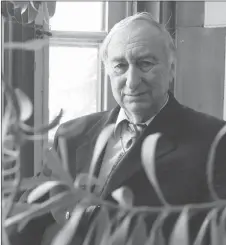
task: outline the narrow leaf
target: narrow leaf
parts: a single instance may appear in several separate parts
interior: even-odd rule
[[[91,227],[92,230],[92,227],[95,227],[95,239],[94,237],[95,242],[94,245],[99,245],[107,228],[110,223],[110,221],[108,213],[106,209],[105,208],[101,208],[101,209],[95,218]]]
[[[43,6],[44,20],[47,22],[45,23],[49,23],[49,12],[47,4],[47,2],[42,2]]]
[[[58,140],[59,149],[61,158],[62,165],[63,169],[67,172],[69,172],[68,160],[68,156],[67,151],[66,141],[64,137],[59,137]]]
[[[39,9],[41,2],[33,1],[29,1],[32,8],[37,12],[39,11]]]
[[[221,238],[221,244],[226,244],[226,207],[225,207],[222,212],[220,217],[219,228],[219,234]]]
[[[120,205],[124,207],[132,207],[133,203],[133,199],[134,199],[132,191],[128,188],[126,187],[122,187],[116,190],[112,193],[112,196],[119,204]]]
[[[25,124],[21,123],[20,126],[25,132],[26,133],[31,133],[36,134],[30,139],[34,139],[36,136],[36,139],[40,139],[39,135],[40,136],[44,137],[42,136],[45,134],[51,129],[55,127],[59,124],[63,114],[63,110],[61,109],[59,113],[50,123],[50,124],[42,126],[38,128],[35,128]]]
[[[170,245],[180,244],[187,245],[189,244],[189,240],[188,223],[188,217],[189,219],[188,212],[188,207],[185,207],[181,213],[175,225],[171,235],[170,238]]]
[[[161,239],[162,240],[160,237],[161,237],[161,229],[163,225],[165,220],[169,214],[169,211],[165,209],[164,209],[160,215],[157,218],[153,224],[151,229],[150,232],[149,237],[146,242],[145,245],[152,245],[159,244],[161,245],[165,243],[163,242],[158,241]]]
[[[49,16],[52,17],[54,15],[56,7],[56,2],[54,1],[47,1],[47,5]]]
[[[220,141],[226,133],[226,123],[217,134],[211,146],[208,157],[206,173],[207,175],[207,180],[208,186],[211,196],[213,200],[219,200],[219,198],[216,192],[215,193],[214,184],[213,176],[214,174],[214,167],[216,151],[218,145]]]
[[[98,245],[104,245],[109,244],[107,245],[112,245],[110,242],[111,231],[112,223],[109,223],[105,230],[105,232],[103,234],[100,244],[95,244]]]
[[[223,245],[220,242],[219,232],[218,228],[217,219],[217,210],[215,210],[215,212],[213,214],[212,218],[210,222],[210,229],[211,241],[211,245]]]
[[[159,186],[156,176],[155,165],[155,151],[158,140],[159,139],[161,135],[160,133],[155,133],[157,134],[149,135],[144,141],[144,142],[142,146],[141,155],[142,159],[142,163],[146,173],[158,196],[163,205],[168,205]]]
[[[33,106],[31,101],[25,93],[21,90],[17,88],[16,87],[15,92],[18,102],[20,109],[20,119],[21,121],[25,121],[31,117],[33,110]]]
[[[88,180],[92,182],[90,184],[91,186],[95,185],[99,185],[101,184],[99,179],[95,178],[97,177],[92,177],[91,180],[88,173],[82,173],[80,174],[76,177],[76,178],[74,182],[74,187],[77,188],[81,188],[86,189]]]
[[[31,192],[28,197],[27,200],[28,203],[31,203],[35,201],[43,196],[48,192],[54,187],[59,185],[63,185],[68,187],[68,185],[64,183],[57,181],[47,181],[47,182],[42,184],[36,188],[32,191]]]
[[[207,215],[204,220],[196,237],[195,242],[194,240],[194,245],[202,245],[203,240],[206,233],[207,228],[213,216],[216,211],[217,210],[211,210]]]
[[[39,176],[37,176],[29,178],[23,178],[21,181],[20,186],[20,190],[29,190],[34,188],[50,180],[51,179],[45,176],[41,175]]]
[[[54,245],[66,245],[70,243],[76,231],[82,216],[86,208],[82,206],[77,206],[74,210],[71,217],[67,223],[65,225],[58,233],[51,244]]]
[[[51,176],[57,180],[61,181],[68,184],[69,186],[73,187],[73,180],[69,173],[64,170],[58,155],[54,149],[53,148],[51,149],[46,151],[45,158],[45,168],[48,168],[49,172],[51,172]]]
[[[29,4],[27,1],[10,1],[14,4],[14,8],[21,8],[21,9],[25,7]]]
[[[93,154],[92,160],[90,166],[89,173],[89,177],[90,179],[87,184],[88,190],[90,190],[91,184],[91,179],[94,174],[96,164],[107,142],[109,138],[112,134],[114,130],[114,124],[110,124],[112,125],[109,125],[105,128],[103,129],[98,138],[96,142],[96,143]]]
[[[141,245],[145,244],[146,239],[147,241],[146,225],[142,216],[140,217],[139,217],[137,222],[134,228],[130,237],[129,237],[127,245],[132,245],[143,244]]]
[[[72,194],[62,193],[56,196],[49,199],[45,202],[41,204],[37,204],[37,206],[33,206],[29,209],[16,215],[10,217],[6,219],[4,224],[6,228],[7,227],[11,226],[20,222],[24,219],[28,218],[33,219],[31,218],[37,217],[44,214],[48,212],[52,209],[58,207],[62,205],[66,205],[67,204],[67,200],[69,197],[71,201]]]
[[[3,117],[2,120],[2,141],[4,145],[5,143],[6,137],[10,124],[10,119],[12,111],[12,105],[9,103],[7,103],[5,108],[5,112]]]
[[[127,215],[122,222],[118,227],[115,232],[111,235],[110,240],[110,244],[115,245],[123,245],[125,244],[127,239],[128,231],[130,224],[132,216],[131,215]]]

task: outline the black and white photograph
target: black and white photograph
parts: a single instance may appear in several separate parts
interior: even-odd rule
[[[226,245],[226,1],[85,1],[80,0],[66,1],[1,1],[1,228],[1,245]]]

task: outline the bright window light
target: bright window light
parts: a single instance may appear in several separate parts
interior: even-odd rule
[[[61,107],[64,111],[64,114],[61,123],[88,114],[92,113],[97,111],[97,87],[98,59],[98,48],[95,47],[91,48],[69,47],[50,47],[49,60],[49,121],[52,121],[54,117],[58,114]],[[49,139],[52,140],[56,130],[56,128],[49,132]]]
[[[104,2],[56,2],[56,10],[54,16],[50,20],[50,24],[51,30],[64,31],[102,31],[103,7]]]

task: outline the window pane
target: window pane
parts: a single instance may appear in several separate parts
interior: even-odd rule
[[[101,31],[102,29],[103,2],[57,2],[56,5],[56,10],[54,15],[50,20],[50,22],[51,30],[66,31]]]
[[[61,123],[84,115],[92,113],[97,111],[97,82],[98,62],[97,64],[98,50],[96,47],[89,48],[71,47],[50,47],[49,62],[49,120],[51,121],[59,112],[61,108],[64,110],[64,114]],[[56,129],[52,129],[49,134],[49,139],[53,139]]]

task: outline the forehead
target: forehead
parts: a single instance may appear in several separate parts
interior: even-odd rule
[[[131,23],[127,26],[117,31],[113,36],[108,46],[108,60],[113,61],[119,59],[133,60],[148,56],[153,57],[158,60],[165,61],[167,60],[168,55],[166,47],[166,39],[162,32],[156,27],[151,25],[145,21],[141,20]]]

